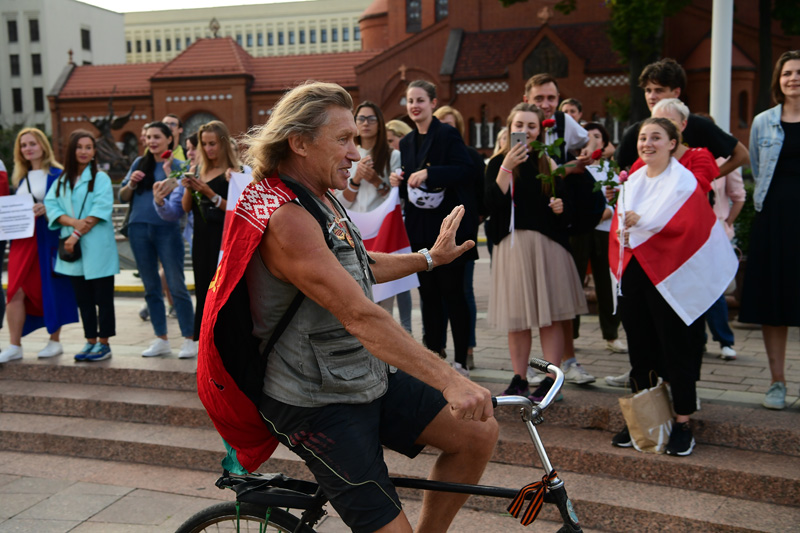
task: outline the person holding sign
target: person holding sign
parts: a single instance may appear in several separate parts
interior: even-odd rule
[[[45,348],[38,353],[38,358],[50,358],[64,353],[59,341],[61,325],[78,322],[77,306],[69,279],[54,275],[53,269],[58,253],[59,232],[49,230],[45,207],[43,201],[47,192],[61,173],[62,166],[55,160],[51,146],[44,133],[37,128],[24,128],[16,137],[14,149],[14,167],[11,181],[17,195],[32,195],[34,202],[33,209],[36,219],[34,235],[28,238],[11,240],[9,256],[7,311],[10,345],[0,353],[0,364],[24,357],[20,338],[35,330],[45,326],[50,334],[50,340]]]

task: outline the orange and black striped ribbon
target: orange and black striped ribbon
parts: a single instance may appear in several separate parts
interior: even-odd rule
[[[547,483],[557,477],[556,471],[552,470],[548,475],[543,476],[541,481],[532,483],[522,488],[509,506],[507,511],[515,518],[519,518],[525,499],[531,499],[531,502],[520,520],[522,525],[527,526],[531,524],[537,517],[541,509],[544,502],[544,498],[547,488]]]

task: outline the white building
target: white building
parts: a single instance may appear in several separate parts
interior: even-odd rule
[[[91,64],[125,63],[124,24],[124,15],[72,0],[0,0],[0,127],[11,127],[16,125],[37,126],[50,133],[51,125],[47,96],[66,66],[72,53],[72,61],[78,65]]]
[[[125,13],[126,58],[128,63],[159,62],[171,60],[198,38],[209,38],[214,36],[211,25],[214,20],[218,25],[217,36],[232,38],[254,57],[355,51],[362,50],[358,20],[372,0],[315,0],[251,5]]]

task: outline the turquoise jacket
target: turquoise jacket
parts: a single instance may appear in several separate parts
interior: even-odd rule
[[[778,160],[784,140],[784,132],[780,123],[782,112],[782,104],[776,106],[757,115],[752,123],[749,147],[751,167],[755,181],[754,204],[756,211],[760,212],[767,194]]]
[[[64,188],[64,174],[49,190],[45,198],[49,228],[55,230],[60,229],[60,238],[68,238],[73,231],[73,227],[60,225],[56,220],[63,215],[84,219],[90,216],[98,218],[99,222],[79,240],[82,257],[74,262],[67,262],[57,259],[55,271],[60,274],[71,276],[82,276],[88,280],[112,276],[119,273],[119,259],[112,220],[113,201],[114,197],[111,180],[105,172],[96,173],[93,192],[87,196],[91,173],[88,165],[73,189],[68,182]]]

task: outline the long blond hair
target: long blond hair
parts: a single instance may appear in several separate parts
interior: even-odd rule
[[[208,169],[212,168],[211,162],[202,146],[202,134],[206,132],[211,132],[216,134],[220,152],[220,154],[225,158],[226,162],[223,166],[225,168],[233,168],[238,171],[240,163],[231,143],[231,139],[229,131],[226,125],[220,121],[214,120],[203,125],[199,128],[197,133],[199,146],[198,147],[200,154],[200,166]]]
[[[30,134],[34,136],[37,142],[42,148],[43,153],[42,160],[42,169],[48,172],[51,167],[63,169],[63,166],[55,160],[53,151],[51,145],[46,136],[42,131],[36,128],[29,127],[21,130],[16,137],[14,147],[14,167],[11,182],[13,187],[16,188],[23,177],[27,175],[32,169],[30,162],[23,157],[21,150],[21,138],[23,135]]]
[[[313,140],[321,127],[327,124],[329,118],[328,109],[332,107],[342,107],[352,112],[353,104],[351,96],[341,86],[332,83],[314,82],[309,81],[289,91],[279,100],[266,124],[252,128],[245,138],[244,143],[247,148],[245,162],[253,168],[252,174],[255,181],[265,179],[277,170],[279,164],[290,155],[289,140],[291,136],[301,135]]]

